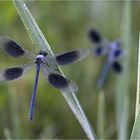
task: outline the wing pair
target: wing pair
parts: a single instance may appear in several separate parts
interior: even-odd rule
[[[123,53],[122,49],[120,47],[120,41],[118,40],[116,40],[110,43],[103,37],[102,37],[100,33],[95,30],[90,30],[89,34],[89,38],[91,41],[95,46],[94,48],[93,46],[94,53],[98,56],[104,55],[108,55],[110,57],[106,58],[110,60],[109,61],[111,64],[112,69],[116,72],[119,73],[122,71],[122,67],[118,60],[119,60],[119,57],[120,59]]]
[[[32,53],[27,50],[22,48],[14,41],[8,37],[7,36],[4,36],[0,37],[0,49],[2,49],[8,55],[16,58],[25,57],[31,60],[33,64],[26,64],[22,66],[10,68],[5,69],[1,69],[0,72],[0,80],[5,80],[7,81],[16,79],[20,77],[25,74],[28,70],[30,70],[34,63],[36,59],[36,56]],[[80,60],[83,59],[89,55],[90,51],[89,49],[80,49],[82,50],[73,51],[65,53],[58,55],[55,57],[56,61],[59,65],[65,65],[75,63]]]
[[[96,55],[99,56],[107,54],[108,50],[108,44],[109,44],[107,40],[101,36],[101,34],[95,30],[91,29],[93,30],[90,30],[88,35],[90,40],[93,44],[94,45],[93,50]]]

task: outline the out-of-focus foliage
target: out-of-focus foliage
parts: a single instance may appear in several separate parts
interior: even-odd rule
[[[3,82],[0,83],[0,138],[4,138],[8,137],[15,138],[86,138],[86,137],[78,122],[65,102],[59,91],[50,86],[44,79],[42,75],[40,75],[36,101],[35,104],[35,112],[34,119],[32,123],[29,122],[29,109],[35,74],[35,70],[17,81],[7,83]],[[88,29],[93,28],[99,30],[109,41],[121,37],[121,31],[120,27],[122,22],[122,10],[124,2],[102,2],[92,1],[88,2],[60,1],[26,1],[27,5],[50,44],[55,54],[86,47],[91,47],[90,41],[87,37]],[[98,95],[99,91],[97,88],[97,81],[100,70],[102,66],[102,60],[93,55],[79,63],[62,67],[63,70],[66,76],[76,82],[79,86],[79,91],[77,95],[95,131],[97,131],[96,125],[97,123],[97,113]],[[32,51],[32,43],[28,35],[12,2],[8,1],[0,1],[0,34],[8,35],[24,47]],[[136,87],[137,50],[138,46],[138,39],[139,17],[140,10],[139,6],[140,2],[132,2],[132,16],[131,14],[132,26],[131,43],[132,45],[130,59],[131,57],[131,64],[129,76],[130,80],[129,96],[131,100],[129,107],[129,119],[128,136],[130,136],[134,120],[135,97]],[[115,119],[115,84],[117,79],[122,77],[116,75],[110,71],[105,88],[106,109],[105,132],[107,138],[117,138]],[[13,66],[22,64],[28,61],[23,59],[19,60],[7,56],[0,52],[0,67]]]

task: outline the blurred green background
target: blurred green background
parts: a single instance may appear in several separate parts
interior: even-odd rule
[[[32,123],[29,122],[29,109],[32,91],[33,91],[33,87],[35,75],[35,69],[19,80],[12,82],[0,82],[0,138],[81,138],[87,138],[79,123],[69,108],[60,92],[49,85],[47,81],[44,80],[42,75],[40,75],[34,113],[34,119]],[[124,2],[122,1],[115,2],[95,1],[89,1],[85,2],[81,1],[41,1],[26,1],[26,3],[48,41],[54,53],[58,54],[64,52],[86,47],[91,47],[91,44],[87,36],[89,29],[94,28],[99,31],[110,41],[120,37],[122,33],[121,30],[121,26],[123,18],[123,10]],[[89,120],[97,135],[97,128],[98,100],[99,90],[97,87],[97,80],[104,60],[93,55],[81,62],[72,65],[61,67],[68,78],[76,82],[79,86],[79,92],[76,94]],[[134,120],[136,86],[138,38],[139,28],[140,2],[136,1],[131,3],[131,41],[130,55],[129,86],[129,93],[128,93],[130,100],[128,110],[129,108],[128,125],[128,138],[130,135]],[[0,1],[0,35],[7,35],[18,42],[23,47],[34,52],[33,45],[16,10],[12,2],[10,1]],[[106,110],[105,127],[105,132],[106,138],[117,138],[116,126],[115,101],[116,84],[117,80],[122,78],[121,75],[117,75],[110,71],[105,86],[105,106]],[[27,62],[28,61],[23,59],[19,60],[6,56],[3,52],[0,52],[0,66],[1,68],[19,65]]]

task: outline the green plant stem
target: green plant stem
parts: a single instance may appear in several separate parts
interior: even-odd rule
[[[101,90],[99,91],[98,100],[98,109],[97,122],[97,126],[98,138],[103,139],[105,139],[105,121],[106,123],[105,118],[105,94],[103,90]]]
[[[140,99],[139,101],[140,95],[139,96],[140,92],[140,31],[139,34],[139,44],[138,59],[138,63],[137,78],[137,84],[136,99],[136,104],[135,115],[135,119],[132,132],[131,135],[131,140],[136,139],[140,139]]]
[[[5,128],[4,131],[5,136],[6,140],[12,140],[11,135],[11,134],[8,128]]]
[[[54,56],[54,55],[48,43],[43,34],[39,28],[37,24],[31,14],[24,1],[22,0],[13,0],[13,4],[14,3],[21,18],[27,31],[28,32],[31,39],[37,48],[38,50],[42,50],[47,51],[50,55]],[[85,115],[79,102],[74,93],[66,94],[68,93],[61,92],[69,106],[73,112],[80,123],[83,129],[87,135],[88,138],[93,140],[95,139],[95,135],[92,128]],[[63,75],[64,75],[61,70],[57,64],[55,64],[55,66],[59,72]]]
[[[122,64],[123,68],[123,72],[121,75],[121,77],[119,77],[116,89],[116,95],[115,99],[116,103],[116,122],[118,138],[121,139],[126,139],[127,137],[128,127],[128,123],[129,107],[129,72],[130,54],[130,47],[131,49],[130,40],[131,40],[130,38],[131,30],[130,32],[131,26],[131,1],[127,0],[124,1],[124,2],[122,18],[121,32],[122,36],[122,46],[124,47],[124,51],[128,52],[127,53]]]
[[[137,77],[137,88],[136,97],[136,101],[135,114],[135,120],[136,120],[138,113],[138,112],[140,108],[140,32],[139,35],[139,47],[138,51],[139,49],[138,54],[138,64]]]
[[[14,86],[13,88],[14,85],[8,88],[9,100],[10,113],[11,121],[12,119],[11,124],[12,130],[11,128],[11,133],[14,139],[15,138],[19,138],[20,136],[20,128],[19,130],[20,126],[19,123],[20,125],[19,117],[18,106],[18,102],[17,97],[18,99],[17,92],[15,90]]]
[[[140,109],[139,111],[136,118],[133,126],[133,130],[132,131],[130,140],[139,140],[140,138]]]

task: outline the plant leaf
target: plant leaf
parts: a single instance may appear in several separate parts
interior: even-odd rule
[[[42,50],[47,51],[50,55],[54,56],[54,55],[48,43],[43,34],[39,28],[37,24],[31,14],[24,1],[22,0],[13,0],[13,2],[15,5],[15,6],[17,9],[26,29],[29,34],[29,35],[33,42],[36,46],[38,50]],[[73,112],[76,118],[77,118],[86,134],[89,139],[95,139],[95,135],[93,130],[88,121],[86,117],[78,100],[75,95],[75,93],[71,93],[67,94],[68,93],[61,92],[69,106]],[[57,64],[55,64],[55,66],[60,73],[64,76],[63,72],[61,70]]]
[[[140,139],[140,108],[136,118],[133,128],[131,136],[131,140],[138,139]]]
[[[122,64],[123,68],[123,71],[117,82],[115,98],[116,104],[116,121],[117,133],[118,139],[127,139],[128,135],[128,123],[129,109],[128,105],[129,107],[129,75],[130,57],[131,47],[130,40],[131,30],[130,32],[131,26],[131,1],[127,0],[124,2],[123,9],[123,14],[122,19],[121,32],[122,38],[121,36],[122,44],[122,45],[125,51],[127,51],[127,55],[124,60]]]
[[[135,115],[135,122],[133,126],[133,129],[131,135],[131,139],[140,139],[140,32],[139,35],[139,46],[138,59],[138,63],[137,78],[137,85],[136,100]]]

